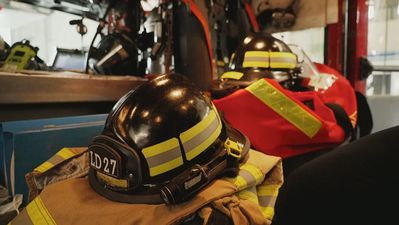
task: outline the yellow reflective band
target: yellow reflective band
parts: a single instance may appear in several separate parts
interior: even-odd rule
[[[217,62],[217,66],[225,66],[225,65],[224,61],[222,61],[218,60]]]
[[[53,164],[47,161],[43,163],[34,169],[35,173],[36,172],[42,173],[50,169],[54,166]]]
[[[354,112],[354,113],[349,116],[351,123],[353,127],[356,127],[357,119],[357,111]]]
[[[263,181],[264,177],[264,176],[261,170],[255,166],[247,163],[240,166],[240,170],[238,175],[233,182],[234,184],[238,189],[238,190],[242,190],[247,188],[250,186],[255,186],[259,184]]]
[[[44,225],[42,224],[49,225],[56,225],[56,223],[44,205],[40,197],[36,197],[31,203],[30,202],[26,208],[28,214],[31,220],[34,225]]]
[[[194,143],[195,147],[191,149],[185,149],[186,155],[187,160],[191,160],[204,151],[217,139],[221,132],[222,126],[220,120],[217,116],[215,110],[211,110],[207,116],[203,120],[186,131],[180,134],[180,139],[184,147],[189,141]],[[202,138],[203,132],[206,132],[208,127],[212,126],[212,122],[217,122],[217,126],[209,136],[208,134],[206,139],[200,143],[195,144],[198,140],[196,139]]]
[[[268,68],[269,66],[269,52],[265,51],[246,51],[245,54],[244,58],[243,65],[244,68],[251,67],[257,67]]]
[[[115,178],[99,172],[96,173],[97,178],[101,180],[105,183],[109,184],[114,187],[126,188],[128,187],[128,183],[127,180],[119,179]]]
[[[257,206],[259,203],[258,198],[256,194],[250,191],[246,190],[243,190],[239,192],[238,195],[239,198],[242,199],[248,200],[256,204]]]
[[[40,165],[33,170],[36,172],[43,173],[49,170],[60,163],[78,154],[80,154],[72,151],[68,148],[63,148],[45,162]]]
[[[297,66],[296,65],[295,63],[283,62],[271,62],[270,64],[270,68],[275,69],[293,69]]]
[[[195,125],[191,128],[184,132],[180,134],[181,141],[184,142],[193,138],[203,131],[204,129],[208,127],[211,122],[216,118],[216,114],[215,114],[214,110],[211,110],[207,116],[201,121]]]
[[[235,57],[235,53],[232,53],[231,58],[230,56],[230,61],[232,61]]]
[[[245,52],[245,54],[244,58],[247,57],[255,57],[264,58],[268,60],[269,56],[269,52],[267,51],[249,51]]]
[[[265,218],[271,220],[273,218],[274,214],[274,207],[259,207],[261,210],[264,217]]]
[[[201,153],[207,149],[219,136],[221,132],[222,126],[220,122],[218,122],[218,126],[212,134],[203,142],[195,148],[186,154],[186,158],[189,160],[193,159],[194,158]]]
[[[237,176],[234,180],[233,182],[234,184],[238,189],[238,190],[242,190],[246,188],[248,185],[247,186],[247,181],[242,177],[241,176]]]
[[[246,163],[241,166],[240,165],[240,170],[244,170],[249,172],[254,177],[256,181],[256,185],[259,185],[264,179],[264,175],[261,170],[257,167],[251,164]]]
[[[153,157],[153,156],[161,154],[170,150],[174,148],[179,146],[179,143],[177,138],[172,138],[165,141],[149,147],[144,148],[142,151],[143,155],[144,153],[145,158]]]
[[[279,189],[281,185],[267,184],[268,185],[264,185],[257,187],[257,192],[259,196],[272,196],[277,197],[279,190]]]
[[[261,101],[289,122],[300,130],[306,135],[310,138],[314,137],[318,132],[322,126],[321,122],[318,118],[307,111],[267,81],[264,78],[255,82],[245,89],[250,92]]]
[[[180,157],[162,164],[157,166],[153,167],[150,168],[150,176],[155,176],[164,173],[173,169],[181,165],[183,165],[183,161],[182,157]]]
[[[76,153],[72,152],[69,148],[65,148],[61,149],[58,153],[57,151],[57,155],[58,155],[65,159],[68,159],[76,155],[74,154]]]
[[[228,71],[230,72],[226,72],[222,74],[220,78],[223,79],[229,79],[240,80],[244,74],[244,73],[233,71]]]
[[[270,52],[270,67],[273,68],[279,68],[294,69],[297,65],[297,59],[295,54],[287,52]]]
[[[142,152],[147,161],[149,168],[150,172],[150,176],[155,176],[171,170],[183,164],[183,160],[180,151],[180,147],[179,142],[177,138],[172,138],[165,141],[149,147],[143,148]],[[176,152],[179,153],[180,154],[176,154]]]

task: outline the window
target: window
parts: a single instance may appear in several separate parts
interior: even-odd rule
[[[282,40],[288,44],[294,44],[300,46],[310,58],[314,62],[324,63],[324,26],[319,28],[312,28],[303,30],[287,32],[276,33],[272,35]]]
[[[395,95],[399,96],[399,40],[397,37],[399,25],[399,0],[371,0],[369,3],[368,48],[368,58],[376,69],[367,81],[367,96],[376,95]]]
[[[90,19],[85,18],[83,22],[87,27],[88,32],[82,37],[76,30],[76,25],[70,25],[69,21],[82,18],[79,16],[59,11],[47,9],[13,1],[13,5],[7,5],[2,9],[0,11],[0,34],[7,43],[11,46],[13,43],[21,41],[25,39],[29,40],[31,45],[39,48],[38,55],[48,65],[52,65],[57,52],[57,48],[78,49],[87,50],[93,38],[97,28],[98,22]]]

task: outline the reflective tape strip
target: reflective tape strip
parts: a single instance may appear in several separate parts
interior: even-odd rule
[[[257,189],[258,195],[261,196],[272,196],[277,197],[279,190],[279,189],[281,185],[269,184],[264,184],[266,185],[259,186]]]
[[[263,184],[257,187],[257,192],[259,204],[259,206],[265,218],[272,218],[274,215],[274,208],[276,201],[277,196],[279,192],[279,188],[282,186],[279,184]]]
[[[169,171],[183,164],[183,159],[181,153],[179,142],[177,138],[173,138],[149,147],[143,148],[142,152],[148,164],[150,172],[150,176],[155,176]]]
[[[235,178],[234,183],[238,189],[238,190],[242,190],[252,186],[255,186],[259,184],[263,181],[264,177],[264,175],[261,170],[257,167],[253,165],[249,164],[242,164],[244,165],[240,166],[240,170],[238,176]]]
[[[64,148],[59,151],[53,156],[48,160],[40,165],[33,170],[36,172],[43,173],[47,171],[55,166],[68,159],[78,154],[72,151],[68,148]]]
[[[126,188],[128,187],[128,183],[127,180],[119,179],[115,178],[99,172],[96,173],[97,178],[101,180],[105,183],[109,184],[114,187]]]
[[[309,112],[307,111],[267,81],[264,78],[255,82],[245,89],[250,92],[261,101],[300,130],[306,135],[310,138],[316,135],[322,126],[322,124],[320,120]]]
[[[244,73],[233,71],[228,71],[230,72],[226,72],[221,75],[221,79],[229,79],[240,80],[244,74]]]
[[[244,68],[251,67],[255,67],[268,68],[269,66],[269,52],[265,51],[246,51],[244,57],[243,66]]]
[[[238,193],[238,197],[241,199],[249,200],[257,205],[259,204],[258,197],[256,193],[256,188],[254,185],[253,187],[243,190]]]
[[[217,62],[217,66],[225,66],[225,62],[223,61],[218,60]]]
[[[35,173],[36,172],[42,173],[48,170],[54,166],[52,163],[48,162],[45,162],[43,163],[34,169]]]
[[[215,112],[215,110],[211,110],[207,116],[203,120],[186,131],[180,134],[180,139],[184,147],[184,152],[185,150],[187,160],[191,160],[207,149],[218,137],[220,135],[222,127],[221,121]]]
[[[33,225],[56,225],[56,223],[41,200],[40,196],[36,197],[31,203],[30,202],[26,208],[27,213]]]
[[[74,156],[76,154],[73,152],[68,148],[64,148],[60,150],[57,154],[58,155],[65,159],[68,159]]]
[[[235,52],[234,54],[233,52],[230,58],[230,61],[234,60],[235,56]]]
[[[259,207],[261,210],[264,217],[265,218],[269,220],[271,220],[274,216],[274,207]]]
[[[357,119],[357,111],[354,112],[354,113],[349,116],[351,123],[353,127],[356,127]]]
[[[260,206],[265,207],[274,207],[276,201],[276,197],[272,196],[259,196],[258,201]]]
[[[270,66],[271,68],[275,68],[294,69],[297,65],[297,58],[295,54],[287,52],[270,52]]]

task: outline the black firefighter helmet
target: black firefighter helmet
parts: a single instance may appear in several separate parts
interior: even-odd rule
[[[285,88],[291,89],[301,70],[297,57],[291,50],[288,45],[281,40],[272,36],[271,34],[258,32],[249,34],[237,48],[231,57],[228,71],[222,74],[218,82],[218,86],[213,91],[216,98],[221,97],[238,89],[247,87],[252,83],[262,78],[269,78],[274,79],[280,83]],[[218,90],[221,96],[218,96]]]
[[[166,74],[158,77],[141,85],[128,93],[117,102],[108,117],[102,134],[94,138],[89,147],[90,166],[89,179],[90,184],[97,193],[111,200],[128,203],[158,204],[164,202],[168,204],[182,202],[192,197],[212,180],[219,176],[236,174],[238,162],[248,151],[250,144],[247,138],[242,133],[226,124],[220,117],[211,100],[182,75],[176,74]]]

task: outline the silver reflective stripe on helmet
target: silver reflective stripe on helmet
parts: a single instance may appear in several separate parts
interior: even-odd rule
[[[215,110],[211,110],[207,116],[200,122],[191,128],[184,132],[180,134],[180,139],[183,145],[187,160],[191,160],[207,149],[219,136],[221,132],[222,126],[220,119],[216,114]]]
[[[183,159],[181,155],[180,147],[179,142],[177,138],[172,138],[160,143],[155,145],[144,148],[142,152],[149,166],[150,176],[155,176],[169,171],[183,164]]]

